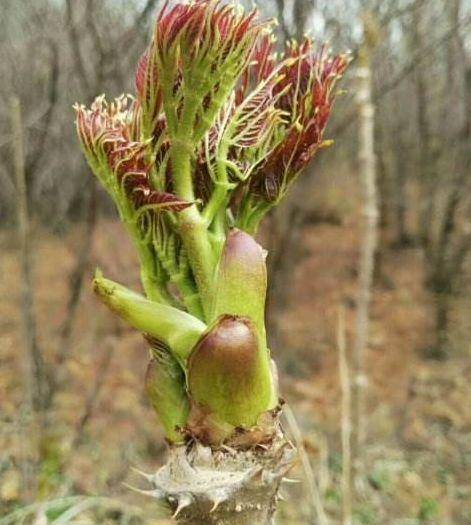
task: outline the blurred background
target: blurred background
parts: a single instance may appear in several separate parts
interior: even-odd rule
[[[270,290],[267,317],[272,349],[282,374],[282,393],[290,408],[286,425],[301,449],[301,459],[293,474],[301,483],[287,487],[278,520],[280,524],[320,524],[469,525],[471,521],[471,6],[470,0],[260,0],[257,5],[265,17],[278,17],[279,42],[309,34],[341,51],[351,50],[354,60],[344,81],[327,134],[336,144],[320,153],[283,204],[266,222],[259,238],[269,250]],[[0,523],[168,524],[152,500],[129,490],[124,484],[139,485],[131,466],[150,472],[162,463],[166,445],[143,391],[143,378],[147,362],[145,346],[140,336],[114,319],[93,297],[89,280],[98,265],[108,277],[139,289],[138,266],[134,251],[109,202],[85,164],[75,136],[73,102],[90,103],[100,92],[112,96],[133,91],[134,66],[146,45],[160,0],[0,0],[0,403]]]

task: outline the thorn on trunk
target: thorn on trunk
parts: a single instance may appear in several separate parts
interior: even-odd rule
[[[193,503],[194,499],[190,494],[183,494],[178,497],[178,502],[177,507],[172,517],[177,518],[181,511],[185,508],[189,506]]]
[[[296,484],[302,482],[298,479],[294,479],[285,477],[283,478],[282,479],[282,483],[292,484]]]
[[[277,501],[286,501],[286,499],[282,493],[281,495],[280,491],[276,496]]]
[[[158,489],[148,490],[143,490],[132,486],[126,483],[122,484],[127,488],[135,492],[146,496],[155,498],[159,500],[166,500],[166,497],[164,492]]]
[[[219,505],[227,499],[227,496],[226,491],[222,490],[215,490],[208,493],[208,497],[213,504],[212,509],[211,507],[210,513],[213,513],[219,506]]]
[[[154,475],[148,474],[136,468],[131,466],[131,470],[142,477],[146,479],[149,483],[153,483],[155,479]]]
[[[253,481],[260,482],[264,482],[265,477],[264,474],[265,472],[263,466],[256,466],[249,469],[248,469],[244,475],[243,482],[241,482],[247,484]]]

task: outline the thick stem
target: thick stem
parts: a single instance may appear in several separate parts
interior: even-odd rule
[[[170,448],[167,464],[154,475],[144,475],[154,488],[149,491],[140,491],[169,505],[173,509],[177,524],[184,525],[268,525],[273,523],[279,488],[284,476],[292,466],[295,453],[291,444],[280,434],[269,447],[242,451],[228,450],[215,451],[198,443],[194,443],[188,447],[183,446]]]
[[[214,274],[215,269],[214,256],[206,228],[206,226],[195,206],[192,207],[179,213],[180,225],[180,233],[187,252],[191,267],[193,271],[201,299],[204,312],[206,317],[209,315],[212,303]]]

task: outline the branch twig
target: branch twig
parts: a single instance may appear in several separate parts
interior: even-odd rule
[[[414,72],[418,64],[433,54],[445,43],[451,38],[458,29],[466,27],[471,23],[471,15],[462,19],[459,24],[452,27],[439,37],[428,45],[418,50],[410,60],[396,75],[393,79],[379,86],[373,97],[373,102],[376,104],[383,98],[401,84],[410,74]],[[346,117],[335,126],[329,129],[329,133],[333,136],[337,136],[344,132],[357,120],[356,110],[346,114]]]
[[[63,363],[69,351],[71,339],[72,330],[80,299],[83,285],[83,279],[90,262],[90,255],[97,218],[96,185],[94,179],[90,184],[90,194],[88,200],[87,212],[85,228],[79,251],[79,255],[74,268],[69,277],[69,297],[67,305],[67,313],[64,321],[60,329],[61,345],[57,360],[59,364]]]
[[[34,310],[34,300],[31,263],[30,230],[25,171],[25,164],[21,110],[19,99],[15,97],[11,103],[11,122],[13,133],[13,145],[14,167],[16,182],[18,218],[18,236],[20,251],[22,298],[22,311],[24,335],[29,361],[29,380],[31,405],[34,411],[40,412],[47,406],[46,369],[42,353],[37,340],[37,331]]]
[[[85,66],[81,52],[80,44],[80,40],[73,17],[73,13],[72,0],[66,0],[66,22],[69,39],[70,44],[74,58],[76,71],[77,71],[79,79],[85,92],[88,93],[91,91],[91,86]]]
[[[33,177],[46,151],[45,145],[49,136],[51,130],[51,126],[54,109],[58,100],[59,63],[59,54],[56,42],[50,40],[49,42],[51,55],[50,76],[48,92],[47,96],[48,100],[46,109],[41,115],[42,124],[40,133],[35,147],[28,157],[26,163],[25,171],[28,180]]]

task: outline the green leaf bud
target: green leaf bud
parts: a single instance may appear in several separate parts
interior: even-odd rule
[[[215,290],[215,296],[212,314],[212,320],[216,320],[219,316],[227,314],[250,318],[256,327],[260,343],[266,346],[265,321],[265,306],[267,286],[267,274],[264,251],[252,236],[240,230],[234,229],[229,233],[224,247],[219,266]]]
[[[151,301],[119,284],[98,275],[94,280],[94,291],[107,306],[116,314],[142,333],[150,335],[170,348],[179,361],[185,362],[192,349],[206,328],[205,324],[194,316],[170,306]]]
[[[260,344],[255,326],[250,319],[228,315],[220,317],[212,328],[200,340],[191,354],[188,363],[188,383],[190,395],[200,410],[208,412],[218,423],[227,423],[236,427],[249,428],[257,424],[260,415],[271,408],[273,387],[270,367],[265,346]]]

